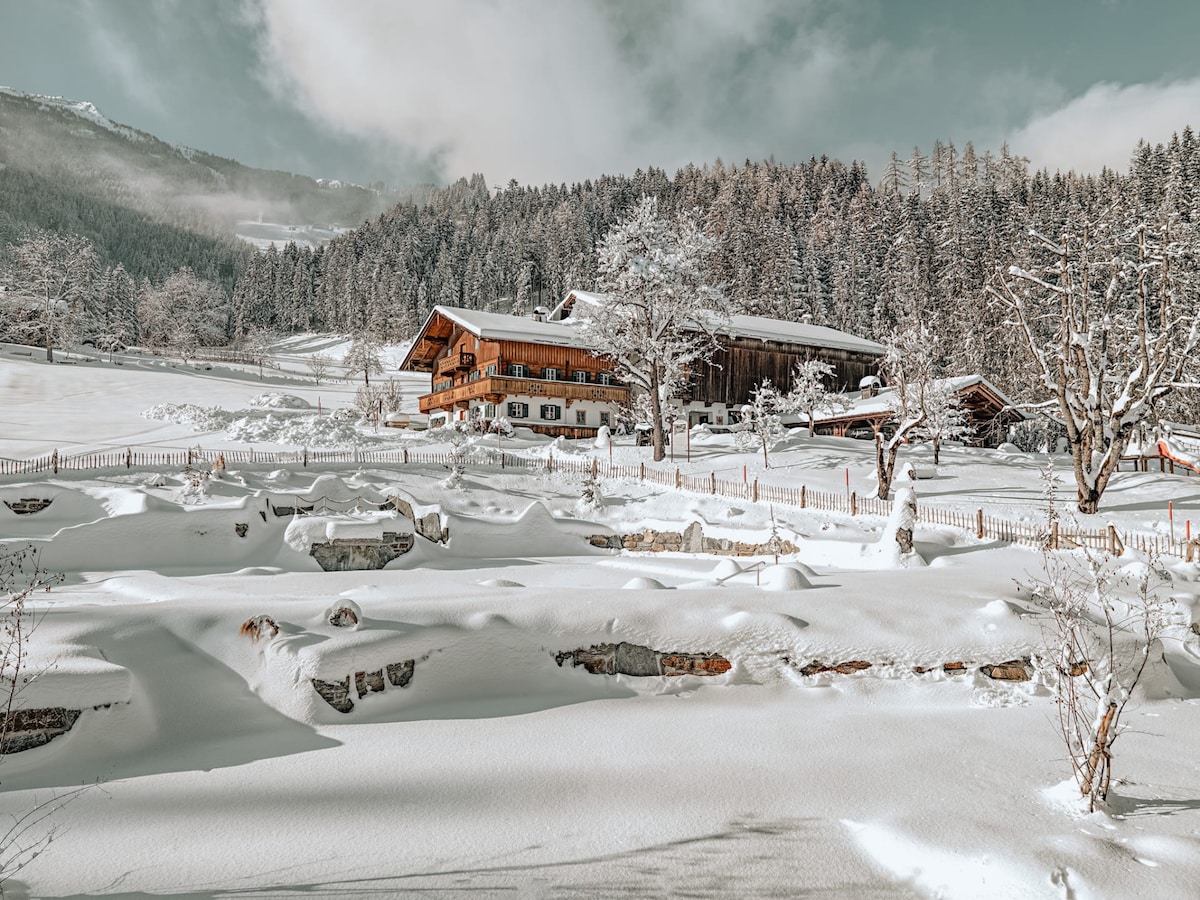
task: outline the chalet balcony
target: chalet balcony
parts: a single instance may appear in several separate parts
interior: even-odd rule
[[[437,391],[419,398],[419,408],[422,413],[444,408],[451,408],[456,404],[465,405],[473,400],[498,403],[508,396],[517,395],[570,400],[591,400],[616,404],[627,402],[628,388],[621,385],[606,385],[502,376],[487,376],[478,380]]]
[[[438,362],[437,371],[437,375],[439,376],[458,371],[463,371],[471,369],[475,366],[476,360],[474,353],[466,352],[461,352],[448,355]]]

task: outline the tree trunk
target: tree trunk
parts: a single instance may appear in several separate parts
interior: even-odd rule
[[[764,468],[769,469],[768,451],[766,435],[761,435],[763,456],[764,460]]]
[[[898,445],[886,446],[882,435],[877,433],[876,438],[877,460],[877,496],[881,499],[886,500],[890,493],[890,489],[893,478],[895,462],[898,454]]]
[[[652,438],[653,458],[656,463],[662,461],[666,455],[663,437],[663,427],[661,403],[659,396],[659,380],[657,368],[651,368],[650,379],[651,406],[652,420]]]
[[[939,465],[940,461],[940,439],[936,437],[932,438],[933,456],[933,461],[935,466]]]

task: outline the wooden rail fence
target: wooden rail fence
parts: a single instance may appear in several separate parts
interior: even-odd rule
[[[852,492],[824,492],[800,486],[761,484],[756,478],[739,481],[719,479],[714,472],[706,476],[640,464],[621,465],[590,459],[548,456],[544,458],[517,456],[491,448],[475,447],[467,465],[530,472],[558,472],[653,483],[678,490],[755,502],[858,515],[889,516],[892,503]],[[309,450],[274,452],[248,450],[126,450],[66,455],[57,453],[30,460],[0,459],[0,477],[78,471],[97,471],[142,468],[181,468],[214,463],[219,455],[227,465],[300,466],[342,464],[451,467],[450,454],[393,449],[383,450]],[[970,512],[921,503],[919,515],[924,522],[964,530],[979,538],[1054,550],[1086,547],[1117,554],[1127,548],[1200,562],[1200,538],[1180,538],[1132,532],[1121,533],[1112,525],[1096,530],[1063,531],[1057,522],[1018,522],[984,514],[982,509]]]

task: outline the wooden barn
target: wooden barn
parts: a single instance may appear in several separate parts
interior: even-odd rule
[[[1025,414],[1014,406],[1012,401],[987,379],[980,375],[951,377],[947,379],[968,417],[973,433],[970,445],[993,447],[1006,440],[1010,427],[1026,418]],[[887,424],[892,414],[889,388],[868,385],[856,392],[843,394],[843,411],[814,417],[816,434],[861,438],[873,438],[877,430],[887,430]]]

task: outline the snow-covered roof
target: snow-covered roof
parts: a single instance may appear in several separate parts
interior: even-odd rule
[[[519,341],[560,346],[582,346],[582,336],[577,328],[578,322],[542,321],[533,318],[438,305],[434,308],[431,315],[440,314],[481,339]]]
[[[815,418],[816,423],[862,418],[874,418],[891,412],[891,398],[894,392],[892,387],[880,387],[872,396],[864,398],[859,392],[849,392],[838,395],[842,402],[841,412],[818,414]],[[979,385],[992,394],[1006,407],[1014,407],[1013,402],[998,388],[984,376],[975,374],[933,380],[935,385],[948,384],[957,395]],[[799,419],[806,421],[806,417],[801,413]]]
[[[729,316],[729,324],[718,332],[734,338],[746,338],[811,346],[839,349],[881,356],[886,349],[878,343],[832,328],[765,317],[737,314]],[[592,308],[602,307],[607,299],[605,295],[573,289],[551,312],[548,318],[567,322],[587,318],[576,311],[573,316],[569,308],[574,304],[584,304]]]

